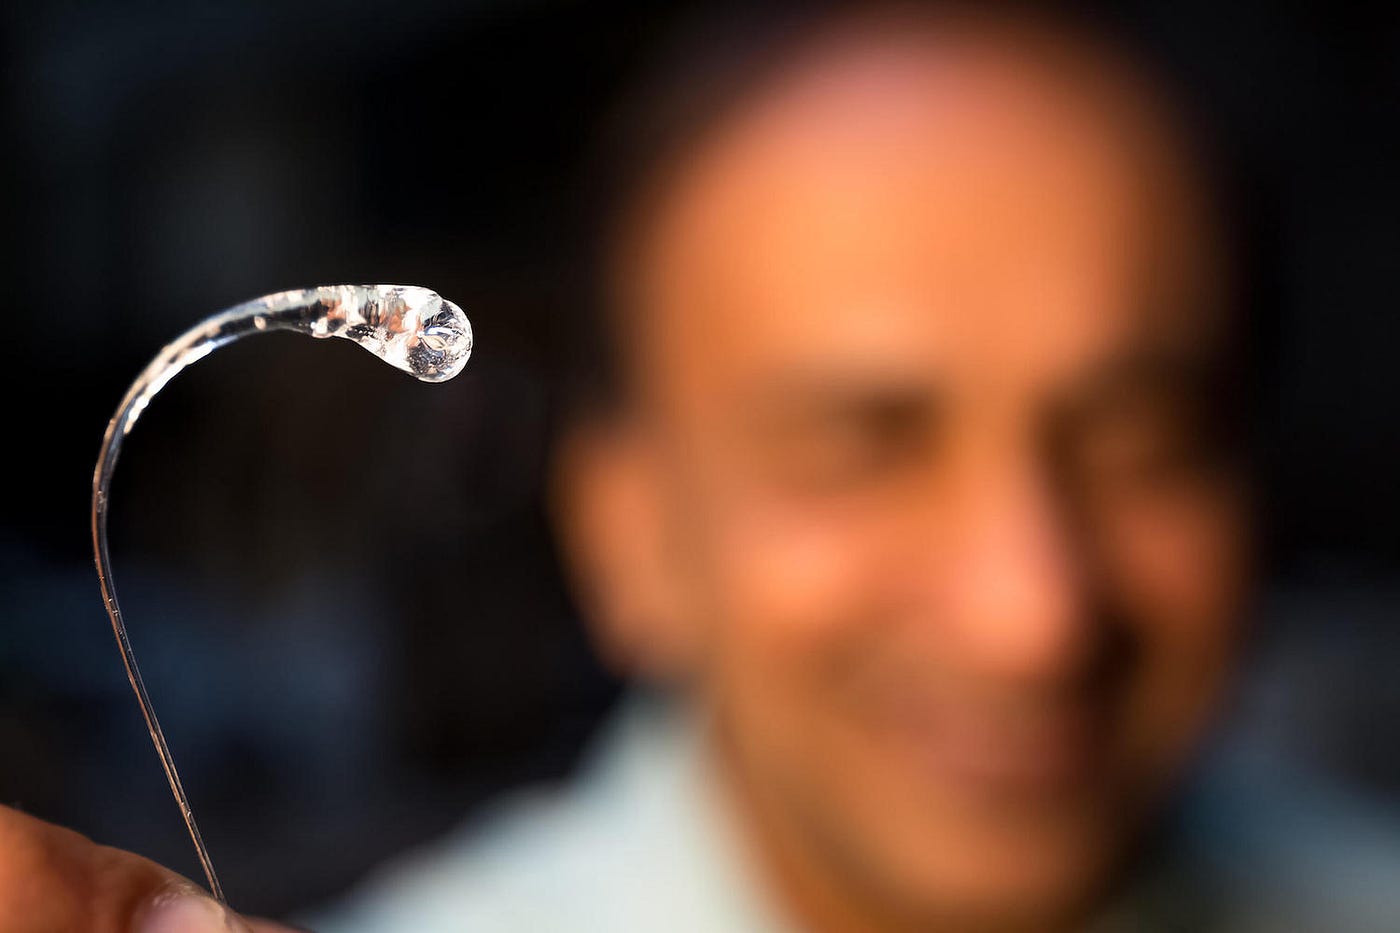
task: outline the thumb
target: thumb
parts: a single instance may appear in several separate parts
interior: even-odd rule
[[[79,834],[0,806],[0,933],[127,933],[269,933],[283,928],[246,921],[215,901],[187,879],[139,855],[94,843]]]
[[[161,892],[140,908],[132,918],[130,929],[135,933],[252,933],[252,927],[223,906],[198,890],[175,887]]]

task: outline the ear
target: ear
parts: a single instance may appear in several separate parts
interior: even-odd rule
[[[651,446],[641,429],[620,418],[594,420],[571,429],[559,443],[553,463],[550,503],[565,569],[600,656],[616,673],[669,683],[687,678],[694,663],[693,634],[681,593],[682,574],[676,564],[675,517],[670,514],[664,482]]]

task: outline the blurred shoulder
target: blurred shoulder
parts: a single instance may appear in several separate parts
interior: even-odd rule
[[[627,703],[605,730],[577,779],[561,787],[517,793],[439,843],[390,865],[344,903],[309,921],[321,933],[365,933],[409,929],[432,933],[463,930],[576,930],[580,931],[769,929],[738,878],[717,814],[708,801],[695,724],[683,714],[652,700]]]
[[[1322,776],[1294,769],[1278,761],[1241,757],[1214,765],[1207,770],[1184,802],[1174,844],[1195,875],[1209,880],[1224,930],[1325,930],[1343,933],[1400,929],[1400,802],[1371,798]]]

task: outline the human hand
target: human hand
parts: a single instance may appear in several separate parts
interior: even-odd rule
[[[265,921],[247,920],[220,905],[191,881],[136,854],[96,844],[77,833],[5,807],[0,807],[0,933],[276,933],[290,929]]]

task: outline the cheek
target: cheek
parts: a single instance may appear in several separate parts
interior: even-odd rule
[[[1150,622],[1158,640],[1199,644],[1203,650],[1229,639],[1245,576],[1245,537],[1238,509],[1222,496],[1205,495],[1125,505],[1109,526],[1106,542],[1115,574],[1114,586],[1135,617]]]
[[[715,590],[726,601],[720,614],[727,624],[727,640],[752,643],[752,649],[768,655],[767,662],[783,665],[813,661],[848,641],[857,620],[868,616],[869,585],[878,564],[879,536],[870,519],[841,509],[784,508],[780,506],[748,509],[728,527],[717,551],[721,556]]]
[[[843,674],[864,655],[868,644],[879,636],[878,586],[882,538],[879,519],[867,509],[771,504],[736,509],[737,517],[716,530],[714,574],[705,589],[715,597],[709,653],[712,689],[751,728],[812,733],[841,700]]]
[[[1110,589],[1136,646],[1137,656],[1129,692],[1126,738],[1140,749],[1140,760],[1157,762],[1180,757],[1194,740],[1217,699],[1233,659],[1240,611],[1248,575],[1248,538],[1241,508],[1226,494],[1197,494],[1182,497],[1121,504],[1101,526],[1100,547]]]

